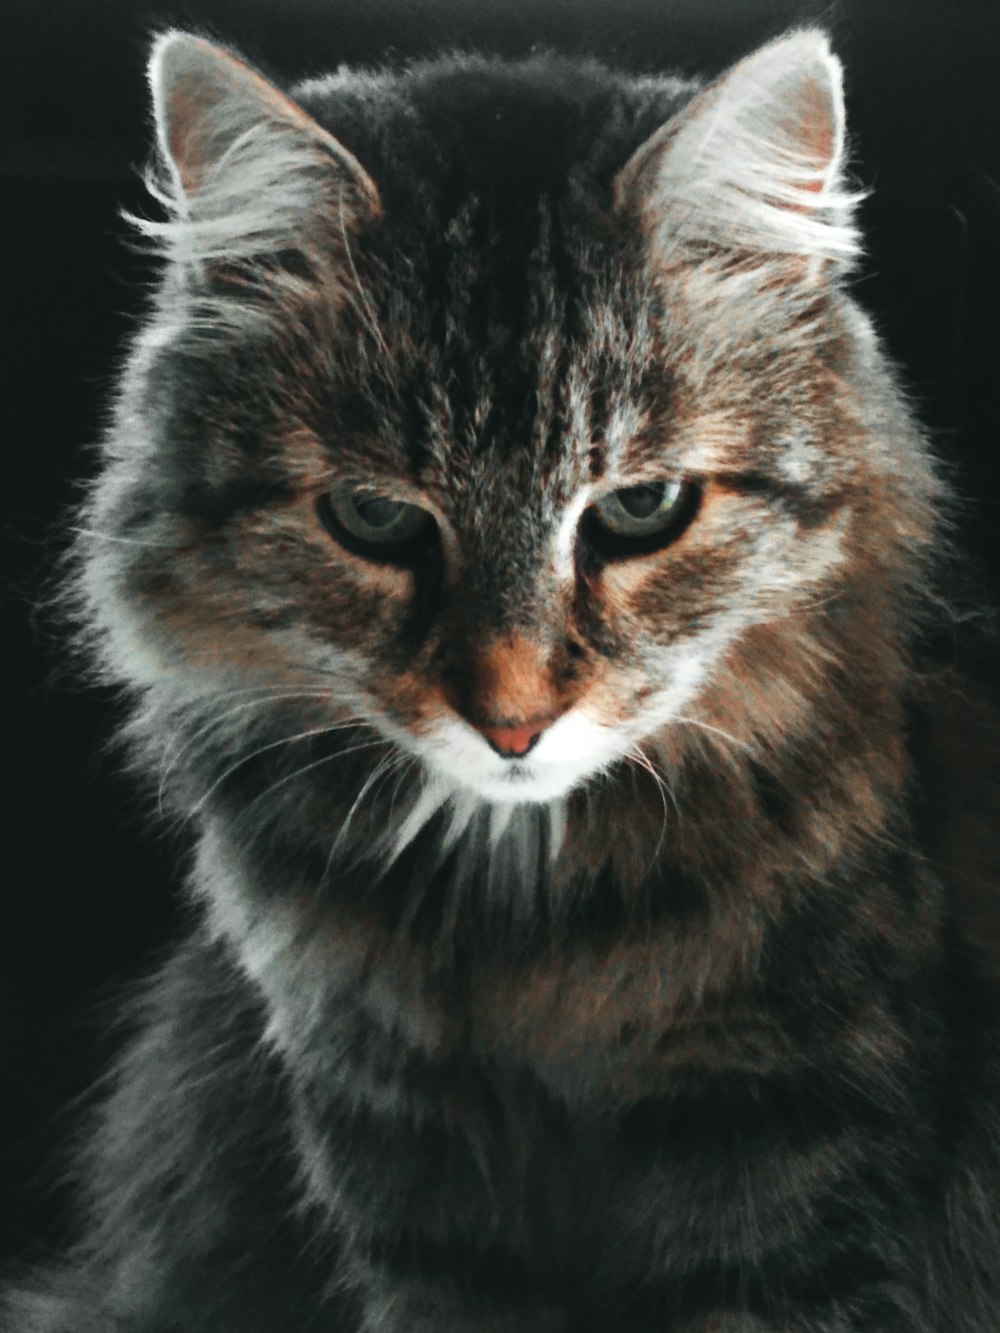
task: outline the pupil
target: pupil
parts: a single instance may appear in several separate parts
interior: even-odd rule
[[[384,528],[392,525],[399,516],[403,508],[402,503],[389,500],[376,498],[367,500],[355,501],[356,510],[365,523],[374,528]]]
[[[622,507],[631,518],[644,519],[652,516],[663,502],[665,483],[641,484],[618,492],[618,500]]]

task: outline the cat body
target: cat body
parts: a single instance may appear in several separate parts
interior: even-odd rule
[[[778,1333],[979,1333],[1000,1325],[1000,1111],[996,990],[979,939],[993,901],[970,758],[986,731],[964,686],[921,665],[920,642],[948,614],[937,597],[948,495],[872,329],[845,287],[856,239],[844,177],[840,70],[821,35],[803,31],[771,44],[710,85],[618,75],[591,61],[451,57],[394,73],[341,73],[282,94],[235,57],[183,33],[159,39],[151,67],[168,221],[140,223],[169,259],[155,308],[133,351],[78,547],[72,599],[90,653],[133,700],[128,739],[164,804],[194,828],[193,929],[138,1005],[134,1034],[80,1156],[87,1229],[69,1260],[9,1294],[5,1325],[18,1333],[347,1333]]]

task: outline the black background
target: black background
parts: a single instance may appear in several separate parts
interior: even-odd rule
[[[847,100],[856,175],[874,194],[863,209],[869,247],[857,288],[888,339],[941,452],[956,464],[962,489],[976,501],[964,519],[964,538],[997,588],[1000,418],[995,389],[1000,301],[1000,7],[995,0],[847,0],[836,6],[779,0],[355,0],[226,0],[145,6],[123,0],[4,0],[0,17],[0,211],[2,419],[0,694],[4,824],[0,862],[0,1081],[0,1258],[59,1241],[65,1192],[54,1184],[53,1152],[75,1123],[71,1103],[95,1078],[109,1050],[109,997],[149,966],[181,919],[175,889],[184,857],[184,837],[150,829],[138,799],[105,747],[115,716],[114,699],[68,680],[58,636],[36,608],[61,544],[75,484],[87,475],[114,373],[150,276],[145,260],[127,248],[117,208],[144,206],[136,175],[148,137],[144,68],[149,32],[165,26],[189,26],[243,48],[279,81],[324,71],[340,63],[370,63],[463,46],[517,55],[537,45],[594,53],[633,69],[717,72],[752,47],[795,24],[816,19],[829,29],[847,69]]]

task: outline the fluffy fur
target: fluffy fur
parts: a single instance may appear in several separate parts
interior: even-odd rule
[[[980,941],[995,916],[983,826],[988,716],[956,673],[931,670],[925,644],[953,620],[939,597],[948,496],[874,333],[848,292],[857,197],[845,183],[841,71],[821,33],[796,32],[749,57],[712,85],[626,77],[591,61],[446,58],[392,74],[342,72],[283,94],[234,56],[184,33],[159,39],[150,65],[160,158],[150,182],[166,218],[137,224],[165,256],[163,285],[126,370],[100,476],[84,512],[70,597],[90,659],[128,694],[135,761],[193,833],[193,929],[138,1005],[133,1036],[79,1158],[84,1230],[66,1262],[10,1291],[3,1326],[17,1333],[348,1333],[785,1333],[980,1333],[1000,1325],[996,975]],[[330,519],[329,496],[387,499],[422,513],[421,546],[380,549]],[[633,488],[680,481],[676,514],[647,541],[610,534],[601,507]]]

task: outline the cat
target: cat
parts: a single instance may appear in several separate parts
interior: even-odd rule
[[[990,711],[955,667],[941,666],[927,645],[955,634],[952,496],[875,333],[851,294],[859,196],[847,179],[841,68],[823,32],[778,37],[713,81],[624,75],[588,58],[451,55],[391,71],[341,71],[282,92],[235,53],[181,31],[158,37],[150,65],[163,218],[134,221],[165,259],[162,281],[126,364],[99,475],[80,518],[67,602],[96,675],[126,692],[130,754],[163,811],[191,832],[191,930],[133,1008],[133,1034],[77,1152],[83,1227],[70,1255],[9,1284],[1,1327],[11,1333],[977,1333],[1000,1328],[1000,1097],[988,823]]]

